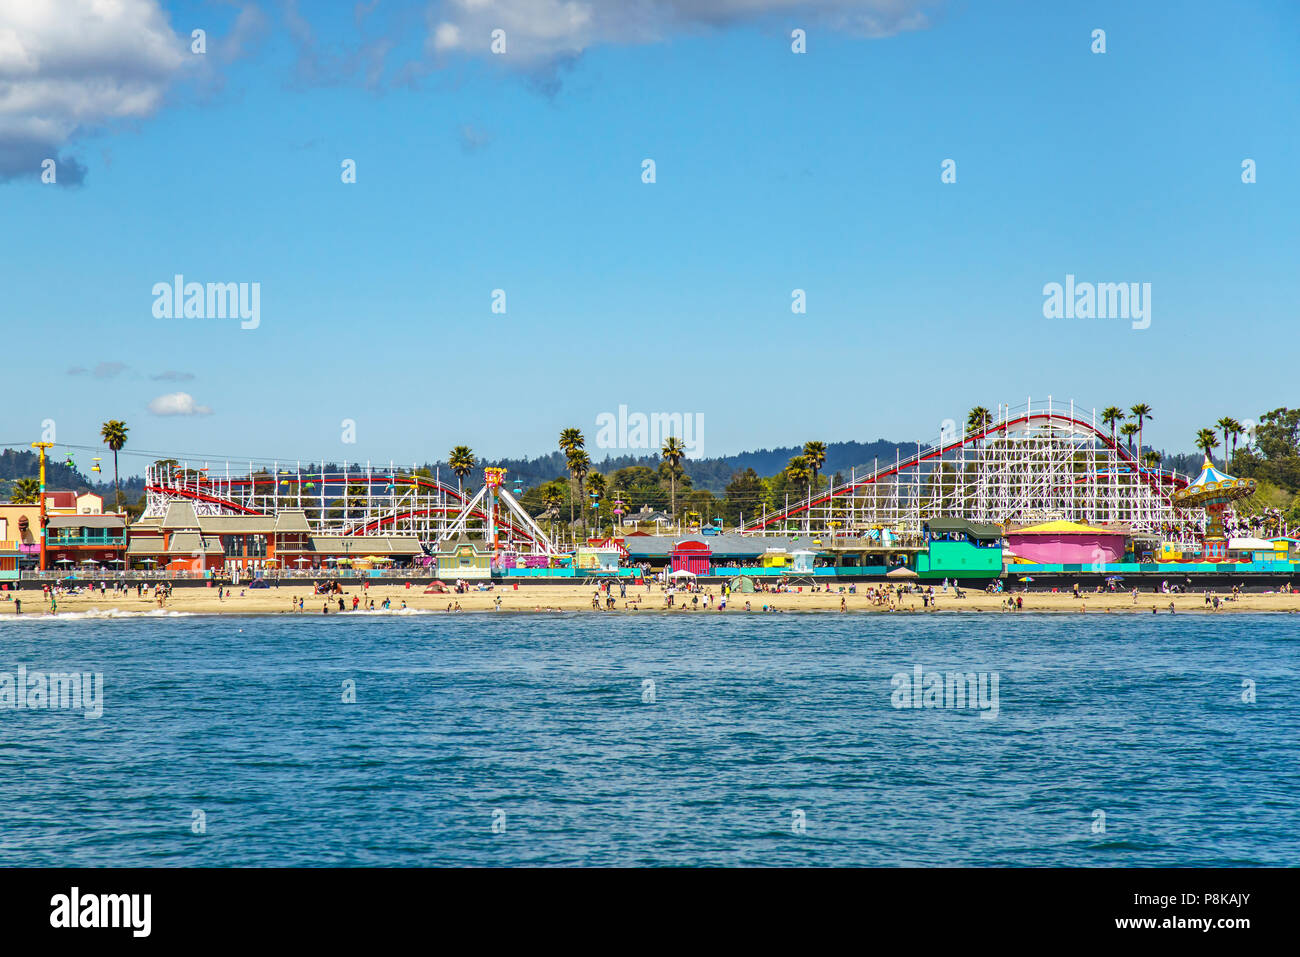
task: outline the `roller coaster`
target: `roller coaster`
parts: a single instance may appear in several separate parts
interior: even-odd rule
[[[502,470],[488,469],[485,484],[473,496],[434,477],[394,467],[365,467],[305,470],[300,465],[270,467],[232,475],[227,464],[221,473],[208,467],[195,468],[163,461],[146,467],[146,517],[165,515],[172,501],[190,502],[198,515],[275,515],[288,510],[302,510],[314,534],[347,536],[386,535],[414,536],[430,549],[467,531],[496,544],[498,548],[523,554],[556,554],[556,545],[502,483]]]
[[[736,531],[759,535],[810,533],[834,537],[856,537],[879,527],[914,533],[928,517],[958,517],[989,524],[1024,523],[1061,519],[1091,524],[1114,523],[1170,541],[1195,541],[1204,524],[1203,512],[1176,509],[1171,497],[1191,480],[1178,472],[1147,467],[1099,424],[1097,412],[1049,401],[1044,404],[1028,400],[1018,407],[1000,406],[990,419],[961,435],[941,435],[939,441],[862,473],[854,469],[849,478],[747,522]]]
[[[848,478],[748,521],[734,530],[747,535],[811,534],[833,538],[861,537],[883,528],[914,534],[929,517],[957,517],[990,524],[1029,523],[1061,518],[1091,524],[1116,524],[1169,541],[1194,542],[1203,533],[1204,510],[1176,509],[1171,497],[1191,480],[1176,472],[1142,466],[1135,455],[1099,424],[1096,410],[1084,411],[1049,401],[999,407],[989,420],[959,436],[953,428],[936,443],[863,472],[853,469]],[[434,476],[395,467],[349,466],[322,471],[276,465],[239,474],[161,461],[146,469],[147,516],[163,515],[171,501],[190,501],[198,514],[275,514],[288,509],[303,510],[314,533],[333,535],[412,535],[428,549],[468,532],[520,554],[556,554],[560,547],[523,508],[498,473],[471,496]]]

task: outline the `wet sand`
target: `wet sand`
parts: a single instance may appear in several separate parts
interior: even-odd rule
[[[1135,601],[1130,593],[1085,594],[1078,600],[1068,593],[1010,592],[1025,599],[1021,612],[1004,611],[1005,596],[970,590],[960,599],[936,586],[933,607],[925,608],[920,594],[905,594],[895,601],[893,611],[908,613],[983,612],[999,614],[1038,612],[1105,614],[1168,613],[1171,601],[1176,613],[1300,612],[1300,594],[1251,594],[1227,601],[1227,593],[1217,591],[1221,608],[1216,612],[1206,605],[1203,594],[1169,595],[1141,592]],[[464,594],[425,594],[421,585],[408,588],[401,585],[374,586],[365,591],[353,584],[343,590],[347,613],[352,613],[352,598],[364,596],[362,609],[373,599],[377,612],[386,597],[390,600],[389,612],[400,614],[405,601],[407,613],[444,612],[459,605],[466,612],[495,611],[500,598],[500,612],[592,611],[593,585],[497,585],[490,591],[472,590]],[[163,606],[164,612],[202,614],[321,614],[327,599],[303,585],[264,589],[233,589],[233,594],[219,600],[216,588],[177,588]],[[713,586],[708,614],[743,612],[747,601],[752,611],[761,612],[765,605],[780,612],[840,613],[842,598],[848,613],[890,613],[890,605],[876,605],[861,587],[856,595],[839,591],[733,594],[722,612],[717,607],[720,590]],[[58,615],[101,615],[159,613],[158,602],[148,593],[114,598],[111,589],[104,595],[61,596],[57,599]],[[668,610],[664,591],[629,585],[626,598],[620,598],[614,587],[615,607],[602,613],[635,614],[704,614],[703,609],[692,611],[690,593],[676,593],[674,608]],[[36,590],[20,592],[24,617],[49,615],[49,605]],[[16,614],[12,600],[0,600],[0,619]],[[337,597],[328,598],[328,614],[338,614]],[[291,600],[303,598],[303,612],[290,611]]]

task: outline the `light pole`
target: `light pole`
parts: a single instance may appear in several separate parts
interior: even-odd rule
[[[47,567],[47,523],[45,487],[46,479],[46,451],[54,445],[50,442],[32,443],[32,448],[37,449],[39,453],[39,518],[41,534],[39,560],[41,572],[45,571]]]

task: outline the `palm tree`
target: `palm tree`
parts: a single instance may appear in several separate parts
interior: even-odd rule
[[[1150,406],[1144,403],[1139,403],[1130,408],[1130,413],[1136,421],[1138,426],[1138,452],[1141,453],[1143,445],[1143,425],[1145,420],[1153,418]]]
[[[115,494],[114,499],[114,510],[121,510],[121,498],[118,474],[118,453],[126,445],[129,428],[125,423],[119,420],[110,420],[102,424],[101,435],[102,442],[107,445],[113,453]]]
[[[1230,431],[1232,439],[1231,448],[1232,455],[1235,456],[1235,451],[1237,443],[1239,437],[1246,434],[1246,429],[1242,424],[1234,419]]]
[[[981,431],[989,426],[992,421],[992,415],[986,407],[980,406],[976,406],[969,411],[966,423],[966,432]]]
[[[1225,416],[1216,421],[1216,427],[1222,431],[1223,437],[1223,446],[1225,449],[1225,470],[1228,466],[1229,460],[1228,448],[1229,444],[1229,438],[1239,426],[1236,420],[1229,416]]]
[[[13,483],[11,500],[15,504],[27,504],[32,505],[39,504],[40,490],[40,484],[38,478],[19,478]]]
[[[807,456],[803,455],[796,455],[790,459],[785,471],[789,481],[796,486],[810,483],[813,472]]]
[[[669,437],[665,442],[661,450],[662,459],[669,464],[670,480],[670,514],[674,519],[676,515],[675,502],[675,489],[676,479],[680,469],[680,463],[685,454],[685,448],[681,440],[676,437]]]
[[[1139,434],[1139,426],[1132,422],[1126,422],[1121,426],[1119,431],[1127,440],[1127,445],[1130,456],[1133,456],[1133,436]]]
[[[567,468],[578,490],[582,489],[585,477],[591,468],[591,461],[586,451],[580,448],[569,454],[567,461]],[[573,515],[573,499],[571,494],[570,504],[571,508],[571,516]],[[571,526],[573,521],[571,517]]]
[[[1149,468],[1153,469],[1158,466],[1162,458],[1162,454],[1154,450],[1151,450],[1144,453],[1142,457],[1144,464]]]
[[[463,480],[475,467],[476,459],[471,449],[464,445],[458,445],[450,451],[448,461],[449,466],[458,477],[458,491],[463,501]]]
[[[1197,434],[1196,445],[1199,449],[1203,450],[1207,459],[1213,464],[1213,460],[1211,456],[1211,450],[1218,447],[1220,443],[1213,429],[1205,428],[1201,428]]]
[[[824,442],[816,441],[810,441],[805,443],[803,450],[803,455],[807,460],[812,472],[812,486],[817,488],[817,480],[820,470],[824,466],[826,458],[826,446]]]
[[[1116,445],[1116,427],[1118,422],[1122,421],[1126,417],[1124,412],[1120,407],[1110,406],[1103,410],[1101,417],[1103,422],[1110,426],[1112,445]]]
[[[567,461],[571,461],[572,456],[578,451],[583,449],[585,445],[585,440],[581,430],[575,427],[570,427],[562,430],[559,437],[558,443],[560,451],[565,455]],[[569,489],[570,511],[570,527],[574,520],[574,493],[571,484]]]
[[[564,497],[555,486],[550,486],[544,491],[542,500],[545,509],[545,513],[550,519],[550,532],[553,538],[554,517],[559,513],[564,501]]]

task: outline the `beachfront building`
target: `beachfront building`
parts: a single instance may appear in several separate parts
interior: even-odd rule
[[[1003,571],[1002,529],[997,525],[978,523],[959,518],[933,518],[923,523],[922,530],[926,548],[916,554],[916,570],[921,578],[937,578],[996,577]]]
[[[1030,525],[1008,526],[1005,535],[1008,546],[1015,555],[1030,562],[1045,564],[1101,564],[1122,561],[1126,551],[1126,541],[1132,530],[1122,525],[1093,525],[1063,520],[1055,520]]]
[[[126,518],[122,513],[104,513],[102,497],[94,493],[47,489],[45,496],[47,527],[47,547],[46,564],[50,570],[87,570],[102,566],[109,570],[120,568],[124,563]],[[0,579],[17,579],[19,571],[38,569],[41,543],[41,509],[39,504],[0,503]]]
[[[18,579],[19,569],[34,567],[39,556],[40,544],[40,510],[37,504],[26,504],[0,503],[0,579]]]
[[[205,571],[210,570],[249,574],[274,569],[329,569],[346,566],[376,567],[408,563],[424,553],[415,537],[362,535],[342,536],[313,534],[305,513],[300,510],[283,510],[274,515],[199,515],[188,502],[172,502],[163,516],[145,517],[130,526],[126,555],[131,567]]]
[[[440,544],[435,550],[435,560],[439,578],[446,580],[465,579],[486,579],[491,577],[491,548],[480,539],[473,539],[461,532],[456,538]]]
[[[126,523],[124,514],[97,514],[89,512],[85,514],[63,514],[47,515],[47,548],[46,565],[51,568],[75,568],[90,571],[96,566],[103,566],[109,571],[119,570],[125,563],[126,538],[125,533]]]
[[[581,546],[577,549],[574,566],[580,573],[585,572],[593,574],[617,574],[624,552],[617,547],[612,545],[593,545]]]
[[[672,572],[685,571],[697,576],[710,574],[712,550],[709,543],[698,539],[688,539],[673,543],[670,555],[670,567]]]
[[[1253,562],[1275,561],[1274,541],[1252,537],[1229,538],[1228,545],[1228,556],[1230,560]],[[1285,556],[1280,560],[1286,561]]]

